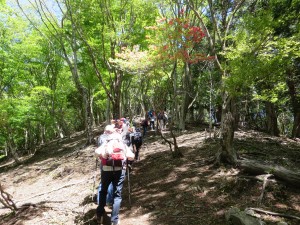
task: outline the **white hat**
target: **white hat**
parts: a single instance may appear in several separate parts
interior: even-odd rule
[[[115,126],[113,125],[107,125],[104,130],[104,132],[109,131],[110,132],[114,132],[115,130]]]

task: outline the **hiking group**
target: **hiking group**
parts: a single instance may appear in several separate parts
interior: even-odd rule
[[[166,111],[162,110],[157,113],[152,109],[150,110],[149,110],[144,120],[142,120],[141,125],[143,128],[143,136],[145,136],[149,126],[151,131],[154,131],[156,128],[162,131],[166,130],[166,126],[168,122],[168,115]],[[155,125],[156,123],[156,127]]]
[[[97,196],[98,206],[96,210],[97,222],[99,224],[103,224],[105,213],[105,205],[112,205],[111,220],[111,225],[120,225],[119,213],[122,199],[121,193],[122,194],[123,185],[126,175],[129,177],[129,173],[132,165],[135,160],[139,160],[139,153],[142,143],[142,134],[139,127],[131,126],[130,125],[129,119],[122,118],[118,120],[112,120],[110,124],[105,127],[103,134],[99,136],[97,143],[98,146],[95,151],[96,157],[101,161],[100,166],[101,180],[98,189]]]

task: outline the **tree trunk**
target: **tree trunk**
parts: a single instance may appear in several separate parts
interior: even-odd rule
[[[255,175],[266,174],[270,173],[280,180],[282,180],[293,186],[297,186],[300,187],[300,172],[298,171],[293,170],[289,170],[283,167],[277,165],[273,165],[268,162],[269,163],[264,163],[252,160],[245,159],[243,160],[239,160],[238,163],[239,165],[245,172],[250,173]]]
[[[86,90],[83,94],[84,101],[85,117],[85,128],[87,135],[87,144],[92,144],[93,140],[93,121],[92,104],[93,98],[91,98],[89,94],[88,94]]]
[[[191,76],[190,72],[190,68],[188,63],[186,62],[184,65],[184,72],[182,80],[182,87],[181,87],[183,91],[182,91],[180,104],[179,119],[179,129],[181,130],[185,130],[185,124],[188,108],[189,105],[192,100],[190,96],[191,86],[190,76]]]
[[[116,119],[120,119],[118,118],[122,117],[121,106],[121,91],[122,79],[123,75],[121,71],[116,70],[114,73],[115,74],[115,78],[113,86],[111,88],[113,92],[112,107],[113,118]]]
[[[59,126],[58,132],[60,133],[60,137],[63,138],[65,136],[70,137],[70,132],[67,124],[64,118],[63,117],[64,114],[61,110],[58,117],[57,115],[57,121],[59,125],[58,128]],[[61,135],[61,131],[62,129],[62,133]]]
[[[270,135],[279,136],[279,131],[280,133],[277,122],[277,117],[274,104],[270,102],[265,102],[266,111],[267,121],[267,131]]]
[[[292,137],[295,138],[300,138],[300,110],[299,108],[299,112],[298,110],[295,114],[294,112],[294,119],[292,133]]]
[[[106,103],[106,113],[105,111],[106,115],[105,114],[107,124],[110,124],[111,115],[109,114],[111,113],[110,100],[111,99],[107,98]]]
[[[163,140],[169,144],[169,147],[171,151],[173,159],[174,158],[179,158],[183,157],[183,155],[179,148],[179,146],[178,146],[176,137],[173,132],[173,127],[174,125],[172,121],[169,125],[169,128],[171,136],[173,140],[173,142],[167,139],[164,135],[162,131],[162,130],[157,129],[159,130],[158,131],[163,139]]]
[[[46,134],[46,129],[44,124],[40,124],[40,144],[44,144],[46,141],[46,137],[45,132]]]
[[[25,141],[24,146],[25,151],[26,150],[30,149],[27,147],[29,147],[28,142],[28,131],[25,127],[24,134],[25,138],[24,139]],[[30,150],[28,153],[30,154]]]
[[[8,138],[6,144],[8,152],[8,156],[9,154],[14,160],[16,164],[20,164],[20,162],[19,157],[17,152],[15,143],[13,139],[13,137],[11,137],[11,131],[8,132],[10,132],[8,136]]]
[[[173,90],[172,109],[171,114],[172,121],[174,125],[174,126],[179,127],[180,110],[179,97],[177,89],[177,82],[178,78],[177,73],[177,62],[174,62],[173,69],[171,74],[171,78],[173,89]]]
[[[293,124],[292,135],[290,135],[294,138],[300,138],[300,99],[299,90],[297,94],[297,85],[298,87],[300,82],[300,78],[299,76],[295,76],[292,71],[289,71],[288,73],[287,84],[291,101],[293,114],[294,118]]]
[[[237,155],[236,151],[233,146],[234,133],[235,121],[235,107],[233,98],[229,96],[227,92],[224,92],[223,95],[222,117],[221,128],[221,145],[220,162],[232,164],[230,165],[236,165],[237,161]]]

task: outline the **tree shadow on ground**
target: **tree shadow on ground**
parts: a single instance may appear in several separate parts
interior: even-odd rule
[[[80,134],[71,138],[60,139],[55,141],[50,142],[46,144],[40,146],[32,156],[23,157],[26,158],[20,162],[24,166],[33,164],[39,162],[45,161],[49,159],[55,159],[59,158],[68,154],[71,154],[75,152],[75,154],[85,147],[86,141],[84,137],[84,133],[80,133]],[[6,172],[11,169],[13,169],[21,165],[19,164],[13,163],[9,163],[4,166],[0,167],[0,173],[5,172]]]
[[[42,202],[34,204],[24,204],[20,207],[16,213],[8,213],[0,216],[0,218],[1,224],[10,225],[22,225],[24,222],[25,221],[35,218],[41,215],[45,212],[52,209],[51,207],[46,206],[47,202],[45,201],[43,202]]]
[[[184,154],[184,158],[176,159],[172,158],[170,153],[162,146],[151,146],[162,150],[147,156],[142,160],[135,163],[130,179],[131,195],[132,208],[129,207],[129,200],[128,185],[124,183],[122,210],[125,217],[129,216],[134,212],[138,214],[151,214],[151,220],[153,225],[157,225],[161,224],[166,225],[210,225],[226,224],[225,217],[225,213],[230,207],[234,206],[243,208],[256,206],[261,192],[262,184],[257,181],[251,179],[247,180],[240,178],[240,172],[238,169],[226,167],[215,168],[207,159],[217,153],[219,146],[218,142],[212,141],[207,141],[200,148],[180,147]],[[288,192],[294,193],[299,196],[299,191],[281,184],[277,184],[276,186],[270,187],[271,192],[268,197],[261,206],[274,208],[277,203],[276,211],[284,211],[279,204],[284,204],[287,208],[297,214],[299,211],[292,210],[293,205],[281,197],[278,193],[282,193],[284,195]],[[289,224],[296,224],[297,221],[289,221]],[[267,224],[276,224],[269,221]],[[277,194],[272,190],[277,189]],[[285,203],[280,203],[283,199]]]
[[[234,206],[243,209],[257,206],[258,200],[261,193],[262,184],[254,179],[243,179],[241,173],[237,168],[223,167],[215,168],[211,163],[211,159],[217,152],[220,147],[218,141],[211,139],[204,141],[201,147],[195,146],[191,147],[183,146],[179,147],[184,154],[184,158],[176,159],[172,158],[169,150],[160,139],[159,135],[149,134],[144,140],[144,144],[141,150],[141,160],[134,163],[129,182],[127,176],[123,187],[121,215],[126,218],[131,218],[135,215],[150,215],[149,222],[154,225],[215,225],[226,224],[225,213],[230,207]],[[288,193],[294,194],[299,197],[299,190],[280,184],[276,184],[268,187],[265,199],[261,207],[274,209],[275,211],[284,213],[288,210],[293,214],[299,214],[300,212],[293,208],[293,202],[289,202]],[[241,154],[259,151],[264,157],[270,151],[270,147],[277,153],[293,150],[297,148],[284,146],[279,143],[273,141],[264,143],[250,139],[240,140],[236,139],[234,142],[236,147]],[[81,220],[86,224],[92,224],[91,221],[95,221],[95,208],[82,215]],[[288,220],[289,225],[296,225],[298,221]],[[267,225],[273,225],[277,222],[267,220]],[[185,137],[180,143],[187,143]],[[280,159],[280,154],[272,160]],[[151,154],[144,154],[150,149]],[[129,203],[129,197],[131,201],[131,206]],[[129,185],[131,192],[129,195]],[[155,148],[154,152],[151,148]],[[283,204],[285,208],[281,208]],[[107,223],[109,225],[109,217]]]
[[[74,134],[69,137],[66,137],[62,139],[57,139],[41,145],[37,147],[34,154],[25,156],[21,158],[21,164],[25,166],[34,164],[35,163],[40,163],[44,162],[48,160],[54,160],[59,159],[64,156],[66,157],[73,156],[77,157],[81,154],[80,150],[84,149],[87,145],[87,141],[85,132],[81,131]],[[0,170],[0,174],[16,168],[21,165],[20,164],[15,164],[17,163],[10,161],[12,162],[1,163]],[[94,140],[103,132],[103,125],[94,129]]]
[[[198,140],[194,140],[191,146],[192,138],[180,136],[178,140],[184,157],[179,159],[173,159],[167,146],[160,139],[159,135],[146,137],[141,150],[141,160],[134,163],[133,170],[130,175],[131,205],[129,204],[128,177],[124,183],[121,216],[134,220],[136,216],[149,216],[149,224],[156,225],[215,225],[226,224],[224,213],[233,205],[242,209],[256,206],[263,186],[256,180],[241,178],[238,168],[229,168],[222,166],[218,168],[213,167],[209,159],[214,156],[220,147],[218,142],[213,140],[205,140],[197,145]],[[299,157],[299,145],[287,147],[283,142],[266,139],[264,141],[252,139],[235,139],[234,143],[239,153],[254,156],[257,151],[262,157],[269,156],[273,160],[281,159],[283,163],[288,161],[283,158],[293,159],[296,164]],[[261,207],[279,212],[299,215],[300,211],[299,201],[300,197],[299,190],[275,182],[267,187],[264,200]],[[82,140],[77,139],[70,142],[66,142],[58,147],[54,143],[48,155],[41,154],[39,158],[33,158],[31,162],[36,164],[27,169],[44,167],[47,160],[63,158],[60,162],[54,162],[46,171],[59,165],[67,159],[69,155],[76,159],[77,165],[86,165],[87,160],[81,161],[86,157],[92,157],[89,151],[79,159],[75,156],[82,153],[78,150],[81,143],[85,143],[85,139],[82,135]],[[40,215],[48,209],[43,202],[24,209],[24,213],[14,217],[9,214],[0,217],[0,221],[8,222],[7,225],[13,224],[20,225],[34,217]],[[97,207],[90,195],[82,199],[83,213],[78,214],[73,222],[77,224],[96,224],[95,212]],[[70,174],[70,170],[64,168],[59,175]],[[286,220],[289,225],[296,225],[298,221]],[[268,221],[267,225],[274,225],[277,221]],[[83,168],[82,174],[87,172],[88,168]],[[110,224],[108,216],[105,224]],[[132,225],[133,223],[123,223],[127,225]],[[198,134],[193,134],[195,139]]]

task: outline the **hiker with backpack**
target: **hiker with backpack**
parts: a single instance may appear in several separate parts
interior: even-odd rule
[[[150,126],[151,130],[154,131],[155,129],[155,122],[156,118],[155,111],[153,110],[151,110],[149,114]]]
[[[164,111],[160,111],[157,116],[159,127],[159,128],[161,131],[164,130]]]
[[[134,148],[132,140],[133,140],[132,138],[134,134],[134,127],[129,127],[125,136],[125,139],[123,139],[123,143],[127,145],[134,154]],[[127,165],[129,169],[130,172],[132,169],[132,167],[134,160],[127,160]]]
[[[140,130],[140,128],[136,128],[136,130],[131,137],[132,141],[131,141],[132,143],[135,155],[135,160],[139,160],[139,152],[142,145],[142,134]]]
[[[145,136],[149,125],[148,123],[148,119],[146,117],[145,119],[141,121],[141,125],[143,128],[143,136]]]
[[[164,123],[163,130],[167,129],[166,128],[166,126],[168,122],[168,115],[166,111],[163,111],[163,125]]]
[[[125,178],[126,172],[126,160],[134,160],[135,155],[134,154],[127,145],[123,142],[121,134],[117,132],[112,128],[108,138],[106,142],[95,150],[96,156],[101,158],[102,167],[101,174],[101,181],[102,187],[100,193],[100,199],[99,204],[96,211],[97,219],[97,224],[102,224],[105,212],[104,208],[106,204],[106,197],[109,184],[112,182],[113,186],[113,203],[111,217],[111,225],[119,225],[119,212],[122,199],[121,195]]]
[[[104,130],[103,134],[101,134],[98,138],[97,144],[98,146],[99,147],[107,142],[108,139],[110,134],[114,132],[115,132],[114,125],[107,125]],[[106,199],[106,204],[108,205],[112,205],[113,201],[113,187],[112,183],[110,183],[107,194]],[[100,193],[102,186],[101,181],[98,187],[97,194],[97,203],[99,206],[100,198]],[[100,172],[102,169],[102,162],[100,165]]]

